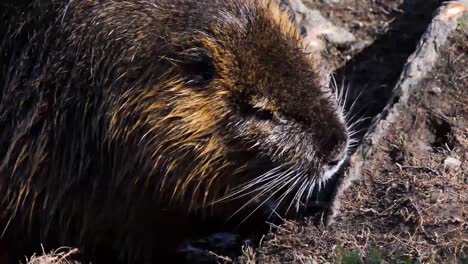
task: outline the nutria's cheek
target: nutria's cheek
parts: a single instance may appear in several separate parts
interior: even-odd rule
[[[226,128],[224,121],[229,112],[221,93],[210,93],[196,91],[178,81],[168,81],[137,96],[118,103],[114,107],[109,128],[113,136],[111,143],[116,144],[124,141],[143,162],[136,166],[143,171],[142,175],[148,175],[156,181],[153,185],[158,186],[158,193],[164,193],[165,198],[184,203],[191,208],[203,207],[226,190],[228,182],[233,183],[234,181],[223,178],[227,176],[232,177],[238,176],[234,172],[244,164],[234,164],[226,158],[228,151],[224,136]]]

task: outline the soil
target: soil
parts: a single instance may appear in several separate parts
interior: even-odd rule
[[[367,1],[345,0],[332,6],[322,3],[323,12],[328,13],[331,21],[348,29],[357,36],[357,45],[364,48],[358,49],[351,48],[342,50],[331,47],[325,51],[324,57],[338,62],[338,66],[335,70],[335,76],[339,84],[343,83],[348,89],[348,109],[353,103],[356,107],[352,110],[352,115],[368,120],[360,125],[363,132],[373,118],[380,113],[387,104],[393,93],[393,89],[399,78],[403,67],[414,50],[422,35],[433,18],[433,13],[441,4],[441,0],[395,0]],[[355,22],[365,25],[359,28],[354,27]]]
[[[404,1],[402,0],[391,0],[361,1],[347,0],[336,3],[330,3],[329,1],[311,0],[303,0],[304,4],[309,8],[318,10],[330,21],[336,25],[347,29],[356,37],[357,41],[353,45],[344,47],[337,47],[329,44],[326,50],[323,52],[322,57],[335,69],[343,65],[355,55],[368,46],[376,39],[388,32],[390,24],[405,13],[399,8]]]
[[[389,50],[407,48],[412,49],[415,45],[405,45],[411,43],[401,43],[403,40],[412,41],[413,35],[425,29],[425,26],[432,16],[432,11],[441,4],[441,0],[414,0],[410,1],[400,0],[343,0],[336,3],[329,3],[332,1],[314,0],[303,0],[304,4],[311,8],[320,10],[325,17],[336,25],[347,29],[354,34],[357,40],[353,45],[344,47],[328,46],[323,55],[324,59],[336,68],[342,66],[349,60],[373,43],[378,42],[386,43]],[[403,51],[396,51],[395,55],[401,54],[404,57]],[[399,42],[400,45],[391,45]],[[392,42],[386,41],[392,39]]]
[[[322,60],[326,67],[332,71],[339,86],[347,87],[348,100],[347,105],[348,110],[354,105],[351,116],[365,119],[357,129],[364,133],[371,120],[382,111],[387,104],[392,95],[393,89],[409,56],[413,53],[420,38],[433,18],[434,11],[444,2],[440,0],[346,0],[336,1],[314,0],[303,0],[304,4],[310,8],[317,9],[332,23],[349,31],[356,37],[356,41],[350,45],[338,46],[326,41],[326,47],[322,52]],[[359,139],[362,134],[357,135]]]
[[[360,179],[352,184],[340,199],[341,204],[340,211],[330,227],[313,225],[310,219],[287,221],[282,225],[273,227],[274,231],[266,236],[257,250],[247,249],[238,262],[245,263],[468,263],[468,125],[468,55],[468,17],[465,17],[451,36],[446,46],[440,49],[441,53],[437,66],[429,76],[416,87],[407,104],[402,107],[400,116],[391,126],[363,170]],[[410,47],[400,47],[405,50]]]

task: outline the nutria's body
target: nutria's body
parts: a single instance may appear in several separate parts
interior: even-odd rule
[[[308,198],[314,186],[330,177],[344,160],[349,143],[347,128],[341,111],[318,66],[307,53],[295,28],[275,6],[252,0],[135,0],[117,1],[75,0],[71,1],[37,0],[31,4],[13,3],[3,15],[2,29],[9,28],[1,37],[0,88],[0,231],[4,230],[10,255],[19,256],[42,243],[48,248],[62,245],[79,247],[85,256],[93,258],[95,251],[107,251],[123,260],[151,260],[161,244],[168,244],[168,227],[160,228],[163,217],[189,214],[220,215],[226,219],[241,207],[230,199],[242,196],[251,208],[238,213],[245,216],[272,196],[283,208]],[[173,229],[185,229],[182,222]]]

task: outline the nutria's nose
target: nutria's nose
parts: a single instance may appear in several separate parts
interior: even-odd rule
[[[346,146],[343,146],[336,150],[336,155],[332,156],[328,159],[327,165],[332,167],[338,165],[343,158],[345,157],[347,151],[346,148],[345,150]]]
[[[330,131],[329,137],[328,140],[329,147],[326,155],[325,156],[325,163],[330,166],[335,166],[339,164],[346,155],[347,153],[348,142],[348,137],[346,133],[342,131],[336,130],[334,131]]]

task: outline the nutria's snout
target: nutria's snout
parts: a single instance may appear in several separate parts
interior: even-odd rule
[[[336,173],[340,168],[348,157],[348,153],[350,146],[350,141],[348,129],[344,126],[338,130],[334,130],[330,131],[330,135],[328,139],[330,146],[330,150],[324,158],[323,161],[323,166],[321,178],[321,181],[326,181]]]

